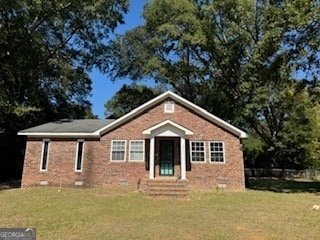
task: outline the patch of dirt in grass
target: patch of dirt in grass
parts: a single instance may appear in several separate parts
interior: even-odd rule
[[[248,229],[244,226],[237,226],[236,229],[238,231],[244,231]]]
[[[242,232],[244,233],[249,232],[248,236],[249,235],[250,236],[249,239],[252,240],[265,240],[267,239],[259,234],[260,233],[263,231],[260,229],[251,229],[247,227],[242,225],[238,225],[236,228],[237,231]],[[249,233],[251,232],[253,232],[253,233]]]
[[[265,240],[267,239],[261,236],[255,235],[251,237],[250,240]]]

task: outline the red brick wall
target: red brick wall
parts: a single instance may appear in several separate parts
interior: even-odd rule
[[[22,186],[26,186],[39,185],[40,181],[48,181],[48,185],[74,186],[76,181],[83,181],[84,185],[126,185],[136,187],[138,182],[148,179],[149,173],[145,167],[145,162],[129,162],[129,140],[142,140],[146,138],[141,132],[165,120],[170,120],[192,131],[193,135],[188,138],[191,140],[197,140],[206,141],[206,151],[207,163],[191,163],[191,171],[187,171],[187,177],[191,188],[201,188],[214,189],[219,185],[220,187],[225,185],[227,189],[234,190],[240,190],[244,189],[244,175],[243,160],[240,140],[235,136],[227,132],[180,105],[176,103],[174,113],[164,113],[164,105],[161,103],[117,128],[107,133],[98,140],[85,140],[84,148],[83,169],[81,173],[75,172],[74,170],[77,140],[57,140],[51,139],[50,144],[50,150],[48,162],[48,171],[44,172],[40,172],[40,163],[42,144],[42,139],[38,140],[30,140],[27,144],[24,169],[22,182]],[[226,162],[217,164],[209,163],[209,152],[208,141],[224,141]],[[111,140],[127,140],[126,148],[126,162],[111,162],[110,158]]]

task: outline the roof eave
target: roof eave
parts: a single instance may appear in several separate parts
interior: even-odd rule
[[[95,133],[101,136],[108,131],[120,125],[126,121],[143,112],[149,107],[154,105],[160,102],[169,97],[186,106],[193,110],[208,120],[216,124],[222,128],[241,138],[248,138],[248,134],[223,120],[215,116],[204,109],[189,101],[174,93],[168,91],[164,93],[145,103],[130,112],[106,126],[96,131]]]
[[[156,125],[144,130],[143,133],[143,134],[147,135],[151,135],[151,134],[153,131],[166,125],[170,125],[178,129],[183,132],[184,132],[185,135],[193,135],[193,132],[186,128],[170,120],[166,120]]]
[[[100,135],[95,133],[47,133],[41,132],[43,133],[37,132],[34,133],[18,132],[19,137],[20,136],[24,136],[38,138],[100,138]]]
[[[218,125],[219,126],[224,129],[239,137],[240,138],[247,138],[249,137],[248,134],[241,130],[237,128],[225,121],[214,115],[210,113],[204,109],[193,103],[175,94],[174,96],[175,100],[178,100],[179,102],[184,104],[188,106],[193,110],[198,113],[202,116]]]
[[[209,120],[213,122],[222,128],[226,130],[239,137],[240,138],[248,138],[249,136],[247,133],[234,126],[223,120],[219,118],[204,110],[201,110],[203,114],[201,115]]]
[[[98,132],[101,136],[109,130],[114,128],[120,125],[125,121],[131,119],[131,117],[133,117],[141,113],[147,109],[148,107],[160,102],[166,98],[173,95],[172,94],[170,91],[168,91],[150,100],[138,107],[134,109],[128,113],[116,120],[110,124],[104,127],[97,131],[96,132],[97,134]]]

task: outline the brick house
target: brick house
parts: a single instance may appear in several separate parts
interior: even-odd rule
[[[63,120],[49,123],[20,131],[19,135],[27,136],[27,140],[22,181],[22,187],[42,185],[55,186],[79,186],[118,185],[148,188],[148,182],[156,181],[160,179],[178,182],[186,182],[190,189],[208,189],[225,188],[231,190],[241,190],[245,189],[242,139],[248,137],[246,133],[213,115],[196,105],[173,93],[168,91],[140,106],[117,120],[99,120],[95,119],[77,120]]]

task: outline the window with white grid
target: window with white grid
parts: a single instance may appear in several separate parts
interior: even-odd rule
[[[191,156],[191,161],[194,162],[205,162],[205,142],[203,141],[192,141],[190,142]]]
[[[210,142],[210,161],[213,163],[224,163],[225,161],[224,144],[225,143],[221,142],[213,141],[214,142]]]
[[[130,143],[130,161],[144,161],[144,140],[131,140]]]
[[[111,161],[125,161],[125,157],[126,141],[124,140],[113,140],[112,143],[111,150],[112,148],[111,157]]]

